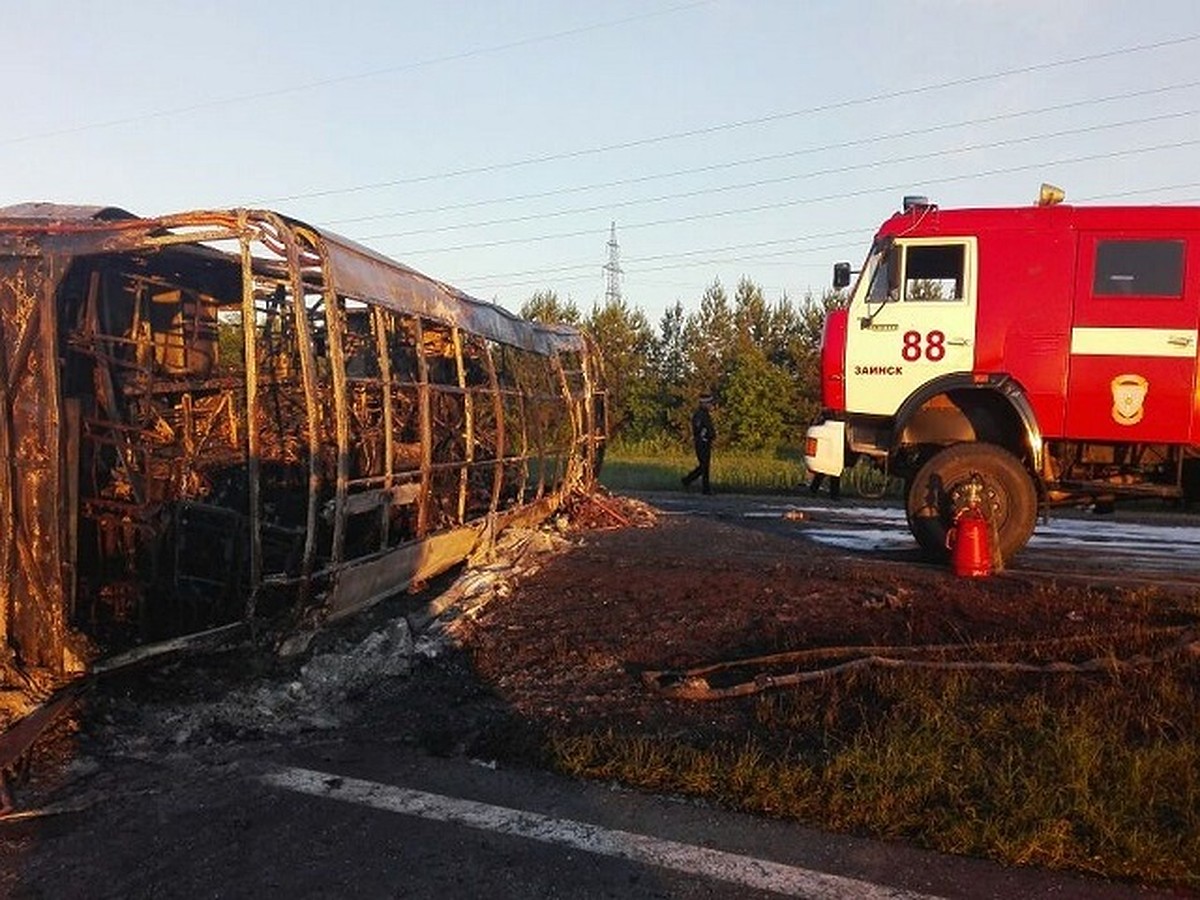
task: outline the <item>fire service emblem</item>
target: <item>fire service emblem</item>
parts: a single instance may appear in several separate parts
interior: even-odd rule
[[[1111,386],[1113,400],[1112,417],[1119,425],[1134,425],[1141,421],[1144,415],[1144,402],[1148,389],[1148,381],[1144,377],[1134,374],[1124,374],[1112,379]]]

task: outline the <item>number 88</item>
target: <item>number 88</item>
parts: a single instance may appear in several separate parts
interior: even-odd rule
[[[933,330],[923,337],[920,332],[914,330],[903,333],[902,358],[906,361],[913,362],[923,358],[935,363],[945,357],[945,334],[939,330]]]

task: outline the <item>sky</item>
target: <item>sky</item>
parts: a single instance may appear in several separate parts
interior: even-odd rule
[[[1069,203],[1200,204],[1200,4],[1192,0],[828,0],[475,0],[209,1],[187,4],[173,0],[6,0],[0,71],[5,86],[0,134],[0,206],[28,201],[115,205],[142,215],[242,206],[271,208],[339,233],[469,293],[516,311],[534,292],[551,290],[586,313],[605,300],[614,223],[623,299],[657,326],[668,307],[696,310],[705,289],[718,280],[730,293],[744,276],[762,287],[769,301],[823,293],[836,261],[860,262],[873,233],[908,194],[923,194],[943,207],[1029,205],[1044,181],[1064,187]]]

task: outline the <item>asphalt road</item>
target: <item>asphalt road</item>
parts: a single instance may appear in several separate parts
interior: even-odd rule
[[[818,898],[1047,898],[1100,900],[1161,895],[1108,883],[933,854],[883,842],[822,834],[793,824],[714,810],[704,806],[470,760],[433,758],[391,743],[381,736],[368,743],[333,738],[300,746],[249,744],[214,755],[178,754],[108,763],[102,785],[93,785],[86,809],[0,824],[0,895],[13,898],[388,897],[435,898],[760,898],[785,895]]]
[[[1161,509],[1119,508],[1109,516],[1074,509],[1053,510],[1047,521],[1040,522],[1028,544],[1006,569],[1015,574],[1116,583],[1162,584],[1186,587],[1200,584],[1200,516]],[[903,509],[895,501],[874,501],[849,498],[834,502],[824,495],[758,496],[719,493],[709,496],[676,492],[636,495],[669,514],[705,515],[729,519],[779,535],[814,541],[856,555],[924,566],[918,548],[907,527]]]

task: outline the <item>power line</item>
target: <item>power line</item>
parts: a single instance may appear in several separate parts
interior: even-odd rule
[[[711,265],[717,262],[736,263],[787,256],[794,256],[798,253],[824,252],[852,246],[857,247],[872,234],[872,228],[851,228],[834,232],[800,235],[795,238],[785,238],[719,247],[707,247],[700,250],[687,250],[674,253],[660,253],[625,260],[639,276],[645,272],[679,269],[689,265]],[[462,282],[483,280],[505,282],[508,287],[545,282],[546,275],[558,275],[558,281],[584,281],[594,269],[594,263],[576,263],[569,265],[549,266],[543,269],[530,269],[514,272],[489,272],[485,275],[459,277]],[[748,256],[719,258],[721,254],[780,244],[789,245],[782,250]],[[825,240],[832,238],[846,238],[855,234],[860,239],[855,243],[816,247],[796,247],[806,241]],[[644,265],[662,260],[679,260],[659,265]],[[708,257],[701,260],[689,260],[688,257]],[[577,275],[565,275],[569,272],[581,272]]]
[[[1200,33],[1171,39],[1059,60],[1033,64],[955,79],[806,107],[795,110],[600,146],[548,154],[510,161],[340,188],[318,190],[264,199],[260,203],[271,204],[427,182],[468,175],[489,173],[527,166],[647,146],[655,144],[781,121],[788,119],[891,100],[1018,75],[1051,70],[1200,41]]]
[[[1086,202],[1093,202],[1101,200],[1107,200],[1133,196],[1142,196],[1146,194],[1159,193],[1166,191],[1177,191],[1184,188],[1191,188],[1200,187],[1200,182],[1189,182],[1180,184],[1166,185],[1150,188],[1108,193],[1079,198]]]
[[[540,212],[479,222],[469,222],[363,236],[360,240],[388,239],[510,224],[561,217],[704,196],[852,172],[879,168],[885,166],[927,160],[1038,141],[1195,116],[1200,110],[1193,109],[1174,113],[1167,113],[1114,123],[1108,123],[1002,140],[904,156],[890,156],[885,159],[780,176],[748,182],[697,189],[635,200],[615,201],[594,206]]]
[[[383,219],[433,214],[507,203],[541,199],[568,194],[628,186],[653,181],[705,173],[857,147],[962,128],[1013,120],[1116,101],[1139,99],[1172,91],[1200,87],[1200,81],[1190,81],[1096,98],[1090,98],[1028,110],[1004,113],[950,123],[935,124],[857,139],[702,166],[585,185],[569,186],[533,193],[360,216],[323,220],[326,225],[352,224]]]
[[[822,246],[804,248],[800,250],[780,250],[769,253],[727,258],[714,258],[698,262],[666,264],[641,268],[631,267],[630,271],[634,274],[639,275],[649,272],[669,271],[687,266],[705,266],[739,264],[747,262],[761,262],[787,256],[794,257],[800,254],[826,253],[837,250],[863,250],[863,244],[840,243]],[[531,278],[514,281],[505,281],[502,286],[507,289],[511,289],[546,284],[546,278]],[[554,279],[558,283],[589,280],[594,276],[587,274]],[[483,282],[495,282],[501,279],[492,277],[481,277],[477,279],[459,277],[459,281],[465,283],[475,280]]]
[[[623,225],[624,230],[647,228],[795,207],[806,203],[824,202],[881,193],[902,191],[912,186],[904,183],[880,187],[876,187],[757,205]],[[1192,139],[1118,151],[1082,155],[925,180],[930,184],[952,183],[975,178],[1014,173],[1049,167],[1119,158],[1199,145],[1200,139]],[[593,227],[585,230],[501,239],[449,246],[405,251],[408,256],[469,250],[582,236],[593,236],[597,233]],[[373,238],[358,238],[365,241]]]
[[[635,257],[625,257],[626,264],[631,265],[638,271],[648,271],[638,265],[643,263],[697,256],[704,256],[761,247],[783,244],[793,245],[802,242],[854,235],[870,235],[871,228],[855,228],[850,229],[733,245]],[[505,273],[488,273],[487,277],[492,280],[498,280],[573,271],[590,272],[594,270],[594,262],[582,263]],[[785,249],[782,253],[793,252]]]
[[[763,254],[719,258],[719,254],[745,249],[781,244],[793,245],[812,240],[860,235],[867,239],[874,231],[872,227],[827,232],[721,247],[628,258],[626,262],[635,275],[696,265],[734,264],[784,256],[860,247],[862,243],[854,244],[845,243],[818,247],[794,247]],[[573,265],[505,273],[490,273],[480,276],[462,276],[462,281],[485,280],[491,282],[502,281],[507,289],[545,282],[544,276],[564,272],[591,270],[590,262]],[[1145,195],[1200,187],[1200,182],[1185,182],[1089,196],[1079,198],[1081,202],[1092,202]],[[647,267],[639,264],[662,260],[680,260],[679,262]],[[556,279],[560,281],[578,281],[591,276],[582,275]],[[1176,203],[1194,203],[1200,200],[1180,198]],[[526,279],[533,276],[542,276],[536,280],[508,281],[515,278]],[[683,259],[697,256],[710,257],[700,261]],[[639,283],[646,284],[645,280],[639,278]]]
[[[692,0],[666,8],[549,33],[407,63],[285,86],[269,90],[211,99],[186,105],[142,113],[126,117],[37,133],[0,139],[0,146],[76,134],[91,130],[111,128],[153,120],[173,117],[203,110],[258,100],[269,99],[316,89],[470,59],[584,34],[711,4],[716,0]]]
[[[794,257],[818,252],[861,249],[862,241],[855,244],[845,243],[815,247],[793,247],[768,253],[729,257],[719,257],[724,252],[785,243],[791,245],[810,240],[847,236],[858,234],[867,239],[874,232],[873,227],[815,234],[723,247],[631,258],[627,260],[631,272],[636,275],[693,266],[727,265],[761,261],[786,256]],[[532,276],[543,276],[560,272],[590,269],[589,263],[569,266],[478,276],[461,276],[463,283],[474,281],[503,282],[501,287],[507,289],[546,283],[544,276],[528,280]],[[1092,202],[1200,187],[1200,182],[1186,182],[1084,197],[1079,201]],[[640,266],[641,262],[674,259],[682,261],[655,266]],[[585,280],[589,275],[557,278],[557,282]],[[1175,203],[1200,203],[1200,198],[1178,198]],[[680,259],[694,256],[709,256],[701,261]],[[638,277],[639,284],[656,283]],[[797,268],[806,268],[807,264],[796,262]],[[693,286],[678,282],[674,286]],[[527,279],[518,281],[508,281],[512,278]]]

